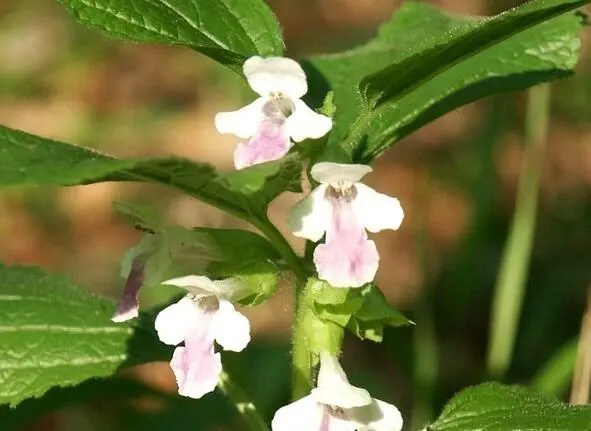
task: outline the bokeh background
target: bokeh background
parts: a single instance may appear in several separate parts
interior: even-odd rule
[[[403,140],[378,160],[367,182],[381,191],[401,198],[407,216],[400,231],[375,235],[383,263],[376,279],[390,301],[417,322],[417,327],[387,330],[383,344],[362,343],[350,337],[346,339],[344,365],[354,383],[369,388],[376,397],[395,403],[404,413],[408,430],[421,428],[457,389],[486,380],[485,359],[492,292],[513,208],[523,149],[524,93],[515,93],[495,97],[454,111]],[[217,111],[235,109],[254,97],[241,80],[212,61],[189,50],[175,47],[130,44],[111,40],[76,23],[55,0],[0,0],[0,123],[44,136],[98,149],[119,156],[183,155],[230,170],[235,138],[217,134],[212,120]],[[566,358],[544,384],[563,399],[568,391],[574,348],[591,278],[591,31],[587,29],[577,75],[554,85],[551,128],[545,157],[536,237],[515,354],[506,382],[531,384],[546,362],[558,352]],[[115,298],[124,286],[118,266],[124,250],[136,244],[141,236],[111,209],[112,200],[154,205],[167,221],[187,226],[244,227],[241,222],[193,199],[157,186],[109,183],[90,186],[65,188],[3,189],[0,193],[0,260],[9,264],[33,264],[67,275],[79,285]],[[166,363],[145,365],[110,382],[88,382],[74,398],[66,392],[51,392],[56,409],[43,413],[35,402],[25,402],[21,411],[0,410],[0,429],[75,431],[188,429],[195,430],[242,430],[231,405],[217,392],[198,402],[176,397],[174,379]],[[341,50],[367,41],[402,2],[391,0],[269,0],[283,26],[289,56],[296,57]],[[253,327],[254,341],[244,353],[225,355],[225,361],[268,418],[289,396],[289,333],[291,326],[291,294],[285,286],[269,303],[246,311]],[[453,13],[491,14],[515,5],[515,1],[485,0],[440,0],[432,2]],[[299,196],[287,193],[272,204],[271,216],[286,233],[285,214]],[[163,303],[171,293],[145,290],[142,299],[145,306]],[[289,237],[298,248],[303,244]]]

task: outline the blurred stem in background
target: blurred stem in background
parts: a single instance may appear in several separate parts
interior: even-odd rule
[[[226,372],[222,372],[219,381],[219,386],[222,391],[232,402],[249,428],[254,431],[269,431],[269,428],[257,410],[253,403],[239,386],[233,382]]]
[[[570,399],[570,404],[575,405],[583,405],[588,403],[591,386],[591,286],[587,294],[587,304],[585,312],[582,319],[578,343],[577,355],[572,384]]]
[[[530,262],[535,229],[541,168],[548,126],[550,103],[550,89],[549,84],[531,88],[528,92],[525,132],[525,153],[518,187],[515,211],[503,253],[496,283],[491,318],[487,365],[487,369],[490,375],[497,377],[505,375],[510,365],[516,340],[526,284],[526,277]]]
[[[423,283],[424,289],[416,309],[415,318],[418,323],[414,330],[414,361],[413,392],[414,396],[411,423],[411,429],[417,429],[421,428],[433,418],[432,405],[434,391],[438,373],[438,353],[437,336],[434,322],[432,296],[427,290],[430,285],[430,259],[428,247],[427,228],[426,222],[430,195],[430,179],[428,171],[421,185],[418,198],[417,207],[420,212],[415,238],[415,243],[425,278]]]
[[[551,396],[559,397],[565,393],[569,386],[571,381],[577,352],[577,339],[572,339],[565,343],[546,363],[536,375],[533,380],[532,384],[538,391]]]

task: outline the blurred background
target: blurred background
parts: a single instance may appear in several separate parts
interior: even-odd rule
[[[396,404],[403,411],[408,430],[418,429],[438,414],[445,401],[460,388],[486,380],[485,359],[493,287],[513,208],[523,148],[524,93],[512,93],[458,109],[408,137],[380,158],[367,181],[370,185],[401,200],[407,216],[400,231],[375,235],[382,261],[377,282],[391,302],[418,323],[417,327],[387,330],[383,344],[362,343],[348,336],[343,364],[354,384],[367,387],[376,397]],[[236,138],[217,134],[213,121],[216,112],[238,109],[254,96],[239,78],[212,61],[189,50],[175,47],[130,44],[111,40],[76,23],[55,0],[0,0],[0,124],[43,136],[98,149],[119,156],[180,155],[212,163],[221,169],[230,169]],[[591,31],[586,30],[578,74],[553,86],[552,118],[545,158],[535,242],[515,354],[506,382],[538,385],[554,396],[566,399],[574,358],[574,349],[591,274]],[[79,285],[115,298],[124,286],[118,266],[124,250],[136,244],[141,236],[111,209],[112,200],[154,205],[168,222],[188,226],[245,227],[240,221],[176,192],[150,185],[110,183],[57,189],[3,189],[0,193],[0,260],[9,264],[32,264],[67,275]],[[51,407],[27,400],[17,412],[0,407],[0,430],[80,431],[189,429],[194,430],[242,430],[232,407],[218,392],[198,401],[176,397],[174,378],[166,363],[144,365],[115,380],[87,382],[74,398],[66,391],[51,391]],[[402,2],[391,0],[269,0],[283,26],[289,57],[299,57],[345,49],[368,40]],[[243,354],[225,354],[224,361],[269,419],[289,398],[290,293],[285,286],[271,302],[246,311],[253,327],[254,341]],[[455,13],[491,14],[513,6],[516,1],[486,0],[439,0],[431,2]],[[270,215],[286,233],[285,212],[300,196],[287,193],[272,204]],[[153,289],[143,292],[143,306],[165,302],[171,293]],[[555,369],[540,382],[536,377],[554,354],[560,357]],[[303,245],[291,236],[287,236],[297,248]]]

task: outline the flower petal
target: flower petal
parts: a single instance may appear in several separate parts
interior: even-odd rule
[[[372,399],[368,391],[351,385],[338,360],[335,356],[324,353],[321,356],[321,364],[318,377],[317,388],[313,389],[311,394],[317,402],[330,406],[339,407],[346,409],[372,404]]]
[[[332,216],[326,232],[325,244],[321,244],[315,248],[313,259],[320,279],[328,281],[333,287],[360,287],[373,280],[377,271],[379,262],[379,256],[374,242],[367,239],[367,234],[357,218],[351,203],[347,198],[341,197],[331,199],[332,209]]]
[[[234,153],[234,164],[237,169],[241,169],[258,164],[279,159],[287,153],[292,145],[287,134],[285,121],[274,117],[270,117],[262,121],[258,130],[253,138],[247,143],[240,143],[237,147]]]
[[[346,244],[346,248],[343,248],[343,244],[335,241],[318,245],[315,250],[314,255],[314,262],[320,279],[327,281],[334,287],[351,288],[358,288],[374,280],[379,264],[379,256],[374,240],[361,240],[355,245]]]
[[[311,176],[317,181],[323,184],[336,184],[341,182],[358,183],[365,175],[373,170],[370,166],[358,164],[343,164],[328,162],[322,162],[314,165],[311,170]]]
[[[265,119],[265,115],[263,109],[267,102],[266,98],[261,97],[237,111],[217,113],[215,117],[215,126],[219,133],[230,133],[244,139],[254,136],[258,129],[261,122]]]
[[[142,258],[136,257],[132,263],[130,272],[127,278],[123,293],[117,305],[116,311],[112,319],[113,322],[123,322],[129,320],[138,316],[138,311],[139,307],[138,296],[143,283],[144,273],[144,259]]]
[[[212,334],[216,341],[226,350],[234,351],[238,352],[243,350],[247,346],[250,341],[250,325],[248,319],[242,314],[236,310],[233,304],[225,300],[220,300],[218,309],[213,318],[211,325]]]
[[[219,290],[216,282],[205,276],[195,275],[186,276],[170,279],[162,282],[161,284],[171,285],[183,288],[189,292],[196,295],[213,294],[217,296]]]
[[[354,210],[359,220],[368,231],[373,232],[377,232],[386,229],[398,230],[404,218],[404,212],[398,199],[377,192],[373,189],[358,182],[355,186],[357,190],[357,195],[353,201]]]
[[[299,142],[309,138],[317,139],[323,136],[329,132],[332,126],[332,119],[326,116],[317,113],[307,106],[302,100],[296,99],[292,101],[296,110],[286,119],[287,128],[287,132],[293,141]]]
[[[294,235],[299,237],[308,239],[315,242],[321,239],[328,227],[332,214],[332,207],[329,201],[325,197],[327,185],[321,185],[315,189],[306,197],[292,207],[288,216],[288,223]]]
[[[313,397],[309,395],[279,409],[275,414],[271,425],[272,431],[324,431],[325,429],[320,427],[323,425],[323,419],[325,407],[318,404]]]
[[[214,390],[217,385],[222,369],[221,358],[219,353],[214,353],[213,341],[210,345],[200,344],[194,346],[188,341],[186,347],[177,347],[174,352],[170,365],[174,373],[177,382],[179,394],[191,398],[200,398],[204,395]]]
[[[375,399],[373,399],[371,404],[365,406],[350,409],[345,412],[349,418],[350,422],[355,424],[354,429],[361,431],[401,431],[403,426],[403,419],[401,413],[394,405]]]
[[[307,91],[307,85],[306,76],[300,65],[295,61],[291,59],[282,57],[272,57],[264,58],[257,56],[247,59],[243,66],[243,71],[251,88],[260,95],[265,97],[273,93],[280,93],[292,99],[300,99]]]
[[[187,338],[198,328],[206,331],[210,323],[210,316],[202,312],[196,304],[188,297],[184,297],[179,301],[167,307],[158,313],[155,321],[155,325],[160,341],[169,345],[177,345]]]

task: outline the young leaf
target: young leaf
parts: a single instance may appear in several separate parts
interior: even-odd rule
[[[0,266],[0,343],[4,352],[0,361],[0,404],[16,405],[24,399],[41,396],[51,387],[75,385],[89,378],[110,376],[122,367],[150,361],[170,358],[170,350],[157,340],[151,326],[144,322],[135,327],[111,323],[111,318],[115,305],[112,301],[95,296],[74,287],[63,277],[48,274],[37,268]]]
[[[448,15],[427,4],[411,2],[405,4],[380,30],[377,38],[366,45],[341,54],[320,56],[310,60],[313,66],[320,71],[335,92],[336,110],[333,129],[323,158],[367,163],[397,141],[428,122],[460,106],[498,92],[523,88],[570,75],[577,61],[580,47],[579,33],[583,24],[581,13],[567,13],[591,1],[587,0],[541,0],[532,2],[492,18],[482,18]]]
[[[591,406],[572,407],[559,401],[545,397],[528,389],[516,386],[507,386],[496,383],[487,383],[463,390],[450,400],[437,420],[426,428],[427,431],[471,431],[475,430],[494,431],[532,430],[541,431],[586,431],[590,429],[591,423]]]
[[[71,185],[88,184],[106,181],[127,181],[146,182],[167,185],[255,224],[266,217],[266,210],[270,201],[284,191],[300,192],[301,164],[296,154],[287,156],[281,161],[271,162],[224,174],[217,173],[211,165],[176,157],[169,157],[146,159],[118,159],[84,148],[35,136],[0,125],[0,156],[3,162],[0,168],[0,185]]]
[[[200,52],[221,63],[236,69],[242,64],[245,58],[254,55],[269,56],[282,54],[284,45],[281,36],[280,26],[269,7],[261,0],[120,0],[116,1],[104,0],[59,0],[81,22],[89,27],[101,30],[111,37],[137,42],[162,43],[188,47]]]

